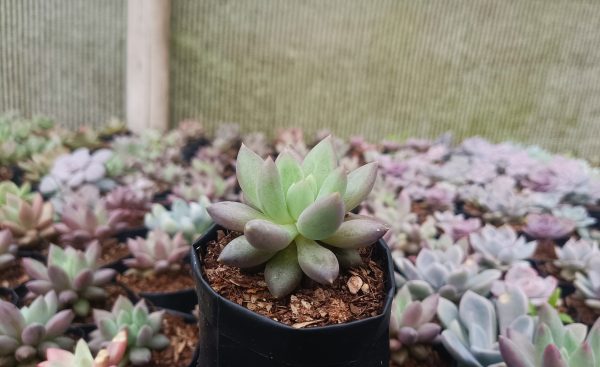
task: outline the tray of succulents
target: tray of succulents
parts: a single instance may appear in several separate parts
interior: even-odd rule
[[[217,225],[195,243],[192,250],[192,267],[196,279],[200,310],[200,346],[198,364],[204,366],[357,366],[364,367],[389,365],[389,323],[394,288],[392,263],[388,248],[381,239],[387,230],[386,226],[376,219],[350,213],[371,191],[376,177],[377,165],[370,163],[348,173],[338,165],[331,138],[327,137],[319,143],[302,159],[292,150],[282,152],[275,161],[270,158],[264,160],[243,145],[239,151],[236,170],[245,202],[218,202],[207,209]]]

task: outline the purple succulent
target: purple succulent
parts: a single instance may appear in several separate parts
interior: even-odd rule
[[[558,282],[556,278],[549,276],[542,278],[527,262],[522,262],[512,265],[506,274],[503,281],[496,281],[492,286],[491,290],[494,295],[499,296],[507,292],[507,286],[513,286],[519,288],[529,299],[530,303],[536,306],[540,306],[548,301],[556,289]]]
[[[150,200],[150,196],[143,191],[138,191],[126,186],[120,186],[113,190],[106,196],[105,203],[109,216],[115,215],[120,218],[123,222],[127,223],[127,227],[135,227],[142,226],[144,222],[144,217],[146,213],[150,211],[151,204]]]
[[[436,226],[440,228],[443,232],[451,237],[453,241],[457,241],[462,238],[466,237],[470,234],[478,230],[481,226],[481,220],[478,218],[465,218],[463,214],[458,214],[456,215],[449,211],[444,212],[437,212],[433,214],[436,221]]]
[[[436,208],[449,208],[453,207],[453,204],[456,197],[456,187],[449,183],[443,182],[439,182],[441,183],[436,183],[433,187],[426,189],[423,194],[423,198],[425,202],[430,206]]]
[[[549,214],[539,214],[531,213],[526,218],[526,225],[524,229],[525,233],[532,237],[542,239],[560,239],[568,236],[576,229],[576,225],[571,219],[559,218]]]

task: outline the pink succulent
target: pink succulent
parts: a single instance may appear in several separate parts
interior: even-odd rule
[[[468,236],[470,234],[478,230],[481,226],[481,220],[478,218],[465,218],[463,214],[454,215],[450,210],[442,213],[438,212],[434,213],[434,217],[436,220],[436,226],[443,230],[447,234],[455,241]]]
[[[558,239],[566,237],[576,229],[576,223],[569,219],[556,217],[550,214],[541,214],[531,213],[526,218],[526,225],[523,231],[534,238],[547,239]]]
[[[116,214],[121,218],[123,222],[127,223],[128,227],[135,227],[142,226],[144,221],[144,215],[150,211],[151,204],[149,195],[146,194],[142,191],[135,190],[125,186],[120,186],[110,192],[106,197],[105,204],[109,214],[110,215]]]
[[[494,295],[499,296],[507,292],[507,286],[513,286],[518,288],[525,293],[533,305],[539,306],[547,302],[549,298],[554,292],[558,283],[557,279],[551,276],[543,278],[526,262],[521,262],[513,265],[507,272],[503,281],[495,281],[492,286],[491,291]]]

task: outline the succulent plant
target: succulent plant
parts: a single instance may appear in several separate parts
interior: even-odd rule
[[[113,181],[105,177],[106,173],[106,163],[113,154],[111,150],[105,149],[98,150],[92,154],[87,148],[80,148],[69,154],[60,156],[56,159],[49,175],[45,176],[42,180],[39,187],[40,192],[48,194],[56,191],[62,186],[66,186],[70,188],[75,188],[87,183],[96,185],[104,191],[108,190],[115,185]]]
[[[6,230],[0,230],[0,270],[4,269],[14,263],[16,259],[16,254],[18,249],[18,245],[14,241],[12,234],[9,230],[5,229]]]
[[[531,304],[537,307],[544,303],[547,303],[549,298],[553,295],[558,284],[557,279],[552,276],[542,277],[526,262],[519,262],[512,265],[505,274],[504,280],[494,282],[491,289],[492,293],[498,296],[506,292],[508,286],[519,288],[528,298]]]
[[[456,199],[456,192],[457,190],[455,186],[447,182],[438,182],[433,186],[426,189],[423,193],[423,198],[425,203],[429,206],[435,208],[443,209],[448,208],[453,208],[455,197]]]
[[[95,149],[100,148],[104,146],[104,142],[101,141],[98,132],[92,128],[88,126],[82,126],[77,129],[73,131],[69,130],[65,130],[63,144],[72,150],[85,149]]]
[[[540,214],[532,213],[527,216],[526,221],[526,225],[523,230],[526,233],[532,237],[543,239],[558,239],[566,237],[575,230],[575,224],[572,220],[556,217],[550,214]]]
[[[60,308],[71,307],[78,316],[86,316],[90,311],[90,301],[105,299],[108,295],[102,287],[112,280],[117,273],[112,269],[99,269],[98,261],[101,249],[99,243],[95,242],[89,246],[85,252],[69,247],[63,249],[55,245],[51,245],[49,251],[47,265],[31,258],[23,258],[23,267],[32,280],[26,283],[28,290],[35,295],[42,295],[52,291],[56,292]]]
[[[499,227],[495,227],[491,225],[487,225],[478,232],[470,234],[469,238],[471,246],[481,258],[482,264],[498,269],[505,270],[513,264],[520,261],[530,258],[534,253],[537,247],[537,241],[526,242],[525,238],[517,235],[516,231],[511,226],[505,225]]]
[[[422,344],[432,344],[441,332],[441,326],[434,322],[437,310],[439,299],[439,295],[435,294],[428,297],[422,301],[413,300],[407,287],[403,287],[396,295],[393,302],[390,326],[390,341],[391,359],[400,366],[404,363],[409,353],[422,360],[426,359],[427,355],[427,349],[420,348]]]
[[[90,335],[91,339],[89,345],[92,350],[99,350],[104,347],[121,331],[126,330],[128,337],[128,345],[126,357],[133,365],[146,365],[151,359],[151,351],[164,349],[170,344],[169,339],[164,335],[160,333],[164,311],[159,311],[150,313],[144,301],[139,301],[135,306],[125,297],[119,296],[112,308],[111,312],[95,309],[94,312],[94,320],[98,329],[93,331]]]
[[[25,247],[29,247],[38,245],[44,240],[49,238],[55,234],[52,224],[53,220],[53,208],[51,203],[45,202],[39,193],[34,194],[30,202],[8,193],[6,197],[6,203],[0,207],[0,228],[9,229],[18,245]]]
[[[587,275],[579,272],[575,274],[575,279],[574,284],[577,289],[583,296],[586,305],[595,309],[600,309],[600,257],[596,256],[590,260]]]
[[[124,365],[124,359],[127,346],[127,333],[124,329],[114,337],[105,349],[101,349],[97,354],[96,358],[93,357],[89,347],[84,339],[80,339],[76,345],[74,353],[58,348],[47,348],[46,355],[47,360],[38,364],[37,367],[119,367]]]
[[[60,222],[55,224],[56,229],[60,235],[59,239],[61,244],[71,246],[78,249],[84,249],[92,243],[97,240],[101,241],[113,235],[118,231],[127,227],[127,223],[123,221],[124,212],[120,211],[114,211],[110,213],[106,210],[104,202],[100,200],[93,209],[84,203],[73,203],[64,207]]]
[[[463,248],[457,244],[444,251],[424,249],[417,256],[414,264],[408,259],[404,257],[394,257],[395,262],[402,276],[400,284],[405,283],[413,296],[418,299],[423,299],[431,294],[438,293],[443,297],[453,301],[458,301],[466,291],[471,290],[478,294],[484,295],[488,294],[494,281],[500,278],[502,273],[496,269],[490,269],[482,270],[474,260],[467,257]]]
[[[35,154],[44,152],[61,144],[60,137],[54,131],[54,123],[48,119],[42,118],[25,119],[16,115],[4,115],[0,117],[0,166],[6,166],[19,163],[27,159]]]
[[[516,191],[516,181],[511,177],[502,175],[497,177],[489,183],[483,186],[471,186],[467,193],[470,195],[465,195],[465,188],[462,188],[462,198],[467,201],[474,202],[485,210],[484,215],[484,219],[491,222],[507,223],[521,220],[530,211],[530,203],[521,195]]]
[[[589,216],[588,212],[585,207],[581,206],[562,205],[562,206],[553,209],[551,214],[556,217],[565,219],[574,222],[578,233],[582,237],[589,238],[589,233],[588,228],[596,223],[596,219]]]
[[[29,182],[40,182],[50,171],[55,160],[60,156],[68,153],[68,150],[64,146],[60,145],[46,150],[40,153],[34,154],[27,160],[19,161],[19,168],[23,170],[24,174],[24,179]]]
[[[526,331],[509,328],[506,335],[500,336],[499,341],[500,350],[507,367],[597,367],[600,362],[600,319],[593,325],[588,334],[588,327],[583,324],[575,323],[563,326],[557,311],[545,303],[538,312],[539,317],[537,325]]]
[[[72,311],[68,310],[57,312],[58,306],[57,296],[54,292],[50,292],[44,296],[37,297],[29,306],[25,306],[19,309],[11,303],[0,300],[0,365],[8,367],[31,367],[44,358],[48,348],[57,348],[70,349],[74,344],[73,340],[64,336],[74,317]]]
[[[189,246],[187,242],[183,237],[182,233],[177,233],[173,238],[161,230],[154,230],[149,232],[147,239],[139,237],[133,239],[129,238],[127,243],[133,258],[124,260],[126,265],[132,270],[144,273],[157,273],[166,272],[170,270],[176,270],[180,269],[184,259],[189,251]]]
[[[198,202],[193,202],[187,203],[180,199],[175,199],[170,210],[168,210],[160,204],[154,204],[150,213],[145,214],[145,225],[151,229],[160,229],[171,235],[181,232],[187,240],[191,242],[197,237],[203,234],[212,225],[212,221],[206,209],[208,201],[205,197]]]
[[[373,186],[376,176],[377,163],[371,163],[347,174],[340,168],[336,168],[336,156],[329,136],[315,146],[300,163],[289,150],[281,153],[275,162],[270,158],[264,160],[243,145],[238,153],[236,171],[246,204],[231,202],[222,202],[211,205],[208,210],[215,222],[229,229],[245,233],[229,243],[223,250],[219,258],[222,263],[243,268],[253,267],[266,262],[265,279],[271,293],[278,298],[287,295],[300,283],[303,273],[318,283],[330,284],[338,277],[339,263],[335,253],[317,241],[336,248],[340,251],[356,254],[356,249],[370,245],[382,237],[387,229],[381,222],[369,218],[346,216],[346,212],[355,208],[368,194]]]
[[[272,154],[273,150],[269,143],[269,142],[265,134],[261,132],[255,132],[244,135],[242,142],[251,150],[258,154],[260,157],[265,158],[270,154]]]
[[[145,214],[150,211],[151,205],[150,197],[143,191],[139,190],[135,190],[127,186],[120,186],[109,192],[105,199],[105,206],[108,212],[109,216],[116,214],[122,222],[126,223],[129,228],[143,226]]]
[[[31,201],[34,194],[31,190],[31,186],[29,183],[25,183],[21,186],[16,185],[13,181],[2,181],[0,184],[0,206],[6,205],[6,199],[8,194],[18,197],[27,201]]]
[[[478,230],[481,226],[481,220],[478,218],[465,218],[463,214],[455,214],[449,211],[444,212],[435,212],[434,217],[436,221],[436,226],[440,228],[444,233],[449,235],[454,241],[458,241],[459,239],[467,237],[472,233]]]
[[[304,155],[308,152],[308,150],[305,142],[303,130],[300,128],[287,128],[283,129],[278,129],[275,141],[275,150],[279,153],[283,153],[286,149],[291,149],[297,153],[297,154]]]
[[[234,194],[234,190],[236,186],[236,182],[235,177],[231,177],[224,179],[221,172],[210,162],[206,162],[196,158],[192,160],[189,172],[189,178],[188,182],[182,182],[173,186],[173,196],[181,198],[187,201],[197,201],[204,197],[208,198],[211,201],[221,200],[225,198],[231,198]]]
[[[527,298],[517,289],[511,289],[494,302],[471,291],[466,292],[460,301],[459,306],[441,297],[438,307],[438,317],[445,328],[441,335],[441,341],[447,350],[461,366],[475,367],[500,366],[503,360],[498,345],[498,335],[504,335],[509,328],[526,331],[532,327],[533,321],[527,314],[528,309]]]
[[[575,273],[578,272],[586,273],[588,268],[590,270],[590,263],[593,258],[600,257],[598,242],[592,240],[571,238],[561,247],[555,247],[557,258],[554,262],[555,265],[561,269],[561,276],[566,280],[571,281],[575,279]]]

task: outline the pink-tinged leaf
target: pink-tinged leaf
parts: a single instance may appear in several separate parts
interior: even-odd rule
[[[289,187],[294,183],[299,181],[303,179],[303,173],[299,163],[290,152],[287,147],[282,153],[280,153],[275,162],[280,175],[283,191],[284,193],[288,191]]]
[[[26,232],[25,228],[23,228],[19,225],[13,222],[4,220],[6,221],[0,221],[0,227],[10,230],[13,235],[13,236],[18,237],[24,236]]]
[[[275,252],[256,249],[246,240],[245,236],[241,236],[234,239],[225,246],[218,259],[219,262],[232,266],[243,268],[247,268],[256,266],[262,264],[271,258],[272,258]]]
[[[24,228],[34,228],[35,226],[35,214],[33,211],[32,207],[27,203],[23,201],[20,207],[19,212],[19,219],[21,223]]]
[[[70,289],[71,287],[70,279],[63,269],[57,266],[51,265],[48,268],[48,276],[50,280],[53,284],[55,289],[59,291],[61,290]]]
[[[258,181],[257,193],[260,204],[263,211],[269,218],[281,224],[288,224],[293,222],[293,221],[288,212],[284,193],[278,171],[276,166],[272,159],[269,157],[263,163]]]
[[[318,194],[317,199],[328,195],[337,192],[343,197],[345,193],[347,185],[347,176],[345,172],[343,167],[339,167],[334,170],[326,177],[321,186]]]
[[[58,362],[62,365],[74,365],[74,355],[71,353],[65,350],[57,348],[47,348],[46,355],[48,362]],[[52,364],[47,364],[48,366],[52,366]],[[42,363],[47,363],[46,361]]]
[[[153,267],[154,263],[155,260],[148,254],[143,252],[136,252],[138,253],[133,253],[133,257],[134,256],[137,263],[142,269],[147,268]],[[128,260],[130,259],[125,259]]]
[[[0,319],[2,322],[0,325],[0,332],[11,337],[16,338],[20,338],[20,332],[25,325],[25,321],[23,317],[18,308],[12,304],[4,301],[0,301]]]
[[[43,295],[53,289],[52,283],[50,281],[41,279],[39,280],[31,280],[25,284],[28,290],[34,294],[39,295]]]
[[[377,177],[377,162],[372,162],[361,167],[349,173],[346,191],[343,198],[346,207],[346,211],[351,211],[363,201],[371,191]]]
[[[107,295],[106,291],[102,288],[95,286],[89,286],[83,291],[82,298],[92,301],[97,300],[106,299]]]
[[[94,280],[94,274],[90,269],[86,269],[77,274],[77,275],[73,280],[73,288],[77,291],[78,291],[82,290],[91,285]]]
[[[330,245],[342,248],[359,248],[368,246],[374,243],[382,237],[388,230],[387,226],[381,222],[371,219],[356,219],[343,222],[335,233],[322,241]]]
[[[597,365],[595,359],[594,352],[591,348],[588,342],[585,341],[579,345],[579,346],[573,353],[569,358],[569,366],[586,367],[596,367]]]
[[[18,339],[5,335],[0,335],[0,356],[8,355],[13,353],[19,346],[21,344],[16,340]]]
[[[417,331],[418,335],[417,342],[422,343],[430,343],[440,334],[441,330],[441,326],[437,324],[429,322],[431,323],[426,323],[420,326]]]
[[[321,240],[332,236],[339,228],[343,221],[345,212],[344,208],[344,204],[339,193],[334,193],[318,200],[303,211],[299,217],[297,223],[298,231],[305,237],[314,240]]]
[[[33,323],[26,326],[23,330],[21,334],[21,339],[24,344],[31,345],[38,345],[42,341],[45,336],[45,329],[44,325],[37,323]]]
[[[64,334],[67,329],[71,324],[74,318],[74,313],[70,310],[64,310],[59,312],[50,319],[46,324],[46,335],[48,339],[53,338]]]
[[[31,258],[26,257],[22,259],[22,264],[26,273],[30,278],[40,280],[49,280],[47,268],[40,262]]]
[[[420,302],[415,301],[407,305],[403,313],[400,321],[400,325],[413,328],[418,326],[423,312],[422,306]]]
[[[566,361],[564,361],[558,348],[554,344],[550,344],[545,348],[542,358],[542,367],[569,367]]]
[[[77,294],[74,290],[69,289],[61,291],[58,295],[58,300],[60,304],[64,307],[74,304],[78,299],[78,295]]]
[[[99,269],[94,272],[94,279],[92,283],[93,285],[97,286],[101,286],[108,283],[109,282],[117,275],[117,272],[113,269]]]
[[[167,259],[169,263],[177,263],[183,260],[185,257],[189,252],[189,248],[187,247],[180,247],[182,248],[177,248],[177,249],[170,253]]]
[[[249,221],[255,219],[264,219],[265,217],[258,211],[247,205],[236,202],[227,201],[223,202],[219,202],[206,207],[209,214],[216,223],[228,229],[240,232],[243,232],[245,224]]]
[[[99,324],[101,320],[105,319],[109,319],[113,318],[111,312],[105,310],[95,309],[92,311],[93,319],[95,324]]]
[[[280,298],[289,294],[299,285],[302,279],[302,270],[298,262],[297,250],[295,244],[291,244],[286,248],[279,252],[271,259],[267,262],[264,273],[266,283],[271,294],[276,298]]]
[[[101,247],[99,241],[95,240],[88,245],[88,246],[85,252],[85,258],[87,263],[90,264],[95,264],[97,263],[101,253]]]
[[[109,356],[109,363],[116,366],[121,362],[125,354],[127,347],[128,342],[127,331],[123,330],[118,333],[112,340],[107,347],[107,351]]]
[[[410,346],[416,343],[418,338],[418,334],[416,330],[414,328],[410,327],[401,327],[398,332],[398,339],[403,345]]]
[[[53,219],[54,212],[52,204],[49,202],[44,204],[42,208],[38,218],[37,219],[37,223],[36,228],[39,229],[45,228],[49,226],[53,223],[54,217]]]
[[[436,314],[440,297],[439,294],[435,294],[428,297],[421,302],[422,310],[422,314],[420,319],[419,324],[427,323],[432,321]]]
[[[331,140],[331,136],[328,136],[320,142],[308,152],[302,163],[302,169],[305,175],[306,176],[312,174],[316,180],[319,188],[325,179],[337,166],[337,157]]]
[[[533,365],[533,361],[528,360],[526,355],[509,339],[504,336],[499,336],[499,347],[503,360],[511,367],[536,367]]]
[[[252,246],[260,250],[271,251],[277,251],[281,250],[289,245],[298,233],[294,225],[278,225],[267,220],[257,219],[248,222],[245,227],[244,232],[246,239]]]
[[[237,157],[236,166],[236,176],[244,195],[245,200],[251,205],[256,208],[261,208],[260,202],[257,191],[259,174],[261,173],[263,162],[262,158],[242,144]]]
[[[312,279],[321,284],[332,284],[339,274],[339,264],[333,252],[318,244],[314,241],[300,236],[295,239],[297,247],[299,264],[303,272]]]

